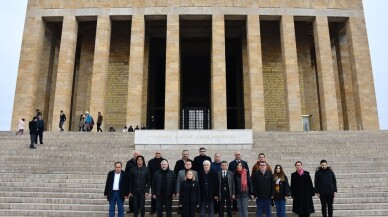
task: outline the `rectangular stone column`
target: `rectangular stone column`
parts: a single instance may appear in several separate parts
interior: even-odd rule
[[[247,15],[247,27],[248,61],[248,66],[250,86],[250,95],[252,128],[253,131],[265,131],[265,126],[264,103],[264,91],[262,67],[262,56],[261,43],[260,26],[260,22],[259,15]]]
[[[20,56],[19,67],[18,71],[12,118],[11,126],[11,130],[17,130],[18,123],[18,119],[25,118],[26,125],[35,115],[35,109],[40,106],[35,104],[37,94],[45,94],[43,93],[37,93],[37,86],[40,67],[40,60],[43,48],[45,25],[41,17],[26,17]],[[27,78],[28,82],[25,82]],[[26,128],[28,132],[28,126]]]
[[[142,112],[142,99],[143,82],[144,70],[143,66],[144,62],[144,53],[145,31],[145,24],[144,15],[132,15],[131,34],[130,50],[129,67],[128,90],[127,113],[126,121],[128,125],[131,125],[135,127],[138,125],[140,128],[141,122]]]
[[[166,69],[165,102],[165,118],[164,122],[165,124],[164,129],[179,129],[180,117],[180,57],[179,53],[180,49],[179,38],[179,15],[168,15],[167,18],[166,51]]]
[[[355,106],[358,129],[369,130],[379,130],[379,125],[377,109],[376,99],[370,54],[365,21],[364,17],[349,17],[346,26],[346,32],[349,50],[349,55],[351,64]]]
[[[212,65],[211,74],[211,103],[212,125],[212,129],[227,129],[227,118],[226,85],[226,67],[225,44],[225,28],[224,15],[212,15],[212,54],[211,67]]]
[[[322,124],[323,130],[327,130],[330,131],[335,130],[339,130],[339,124],[338,111],[335,81],[332,54],[330,38],[328,22],[328,18],[326,17],[316,16],[314,23],[314,38],[316,53],[316,62],[317,66],[319,87],[320,107],[322,119]]]
[[[95,44],[93,65],[92,80],[91,88],[90,109],[90,114],[97,120],[97,116],[99,111],[104,117],[105,113],[105,105],[107,85],[108,74],[109,60],[110,49],[111,29],[111,21],[109,15],[101,15],[103,16],[98,16],[97,23],[96,37]],[[104,129],[104,120],[101,128]]]
[[[294,20],[293,16],[282,16],[281,22],[281,39],[282,53],[286,83],[286,91],[287,99],[288,113],[289,131],[302,131],[302,119],[300,91],[299,77],[297,56],[296,43]]]
[[[74,69],[76,51],[78,30],[78,23],[75,16],[67,16],[63,18],[63,23],[59,55],[57,76],[53,110],[52,129],[54,131],[59,131],[59,114],[62,109],[67,116],[70,117],[71,103],[73,83]],[[66,124],[65,126],[67,130],[70,124]]]

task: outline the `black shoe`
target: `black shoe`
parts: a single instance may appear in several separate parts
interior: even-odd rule
[[[30,149],[36,149],[36,147],[34,146],[30,146]]]
[[[130,211],[125,212],[128,214],[132,212]]]
[[[153,215],[156,213],[151,211],[151,212],[148,214]]]

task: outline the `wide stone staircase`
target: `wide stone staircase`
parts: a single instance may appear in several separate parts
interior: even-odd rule
[[[10,132],[0,132],[0,216],[69,216],[92,217],[107,216],[108,204],[103,195],[106,175],[112,169],[114,161],[122,161],[124,165],[135,149],[133,133],[113,133],[45,132],[43,145],[38,145],[36,150],[29,149],[29,135],[16,136]],[[336,174],[338,185],[338,193],[335,199],[334,216],[388,216],[388,132],[382,131],[352,131],[350,132],[292,132],[270,132],[254,134],[254,143],[251,149],[241,150],[242,146],[236,145],[235,149],[225,149],[223,145],[207,150],[207,154],[212,157],[215,152],[220,153],[223,160],[232,161],[235,150],[240,150],[251,168],[256,161],[259,152],[265,152],[268,161],[273,167],[277,164],[282,164],[288,177],[294,170],[293,164],[297,160],[301,160],[305,169],[313,175],[321,159],[326,159]],[[162,150],[163,157],[170,161],[170,167],[173,168],[175,161],[179,159],[183,149],[188,149],[192,160],[198,153],[199,145],[184,145]],[[321,216],[319,199],[314,196],[314,205],[316,213],[311,216]],[[147,161],[152,158],[155,150],[141,150]],[[295,216],[291,211],[292,199],[288,199],[287,204],[287,216]],[[255,216],[255,202],[249,204],[250,216]],[[177,201],[174,201],[174,211],[176,211]],[[149,211],[149,198],[146,205]]]

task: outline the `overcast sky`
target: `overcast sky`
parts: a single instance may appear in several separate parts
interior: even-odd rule
[[[25,15],[27,4],[27,0],[15,0],[11,1],[1,1],[0,6],[0,64],[1,68],[0,89],[0,131],[9,131],[10,129],[15,90],[20,51]],[[364,0],[364,7],[366,19],[372,62],[378,108],[380,125],[381,130],[388,130],[388,77],[388,58],[386,53],[388,49],[388,20],[387,18],[388,0]],[[26,117],[28,121],[31,118]]]

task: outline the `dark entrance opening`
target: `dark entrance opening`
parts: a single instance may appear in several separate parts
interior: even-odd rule
[[[243,68],[242,49],[242,45],[244,37],[246,37],[246,33],[245,20],[225,20],[225,30],[226,40],[225,38],[226,61],[227,103],[227,129],[245,129],[244,112],[244,107]]]
[[[211,53],[211,17],[200,17],[181,17],[180,24],[180,35],[181,49],[180,53],[181,61],[181,109],[182,113],[181,117],[182,129],[211,129],[210,116],[211,91],[210,87]]]
[[[165,72],[166,64],[166,20],[146,20],[146,40],[148,40],[148,49],[149,53],[148,58],[148,92],[147,115],[147,129],[164,129],[165,100],[165,80],[166,70]]]

